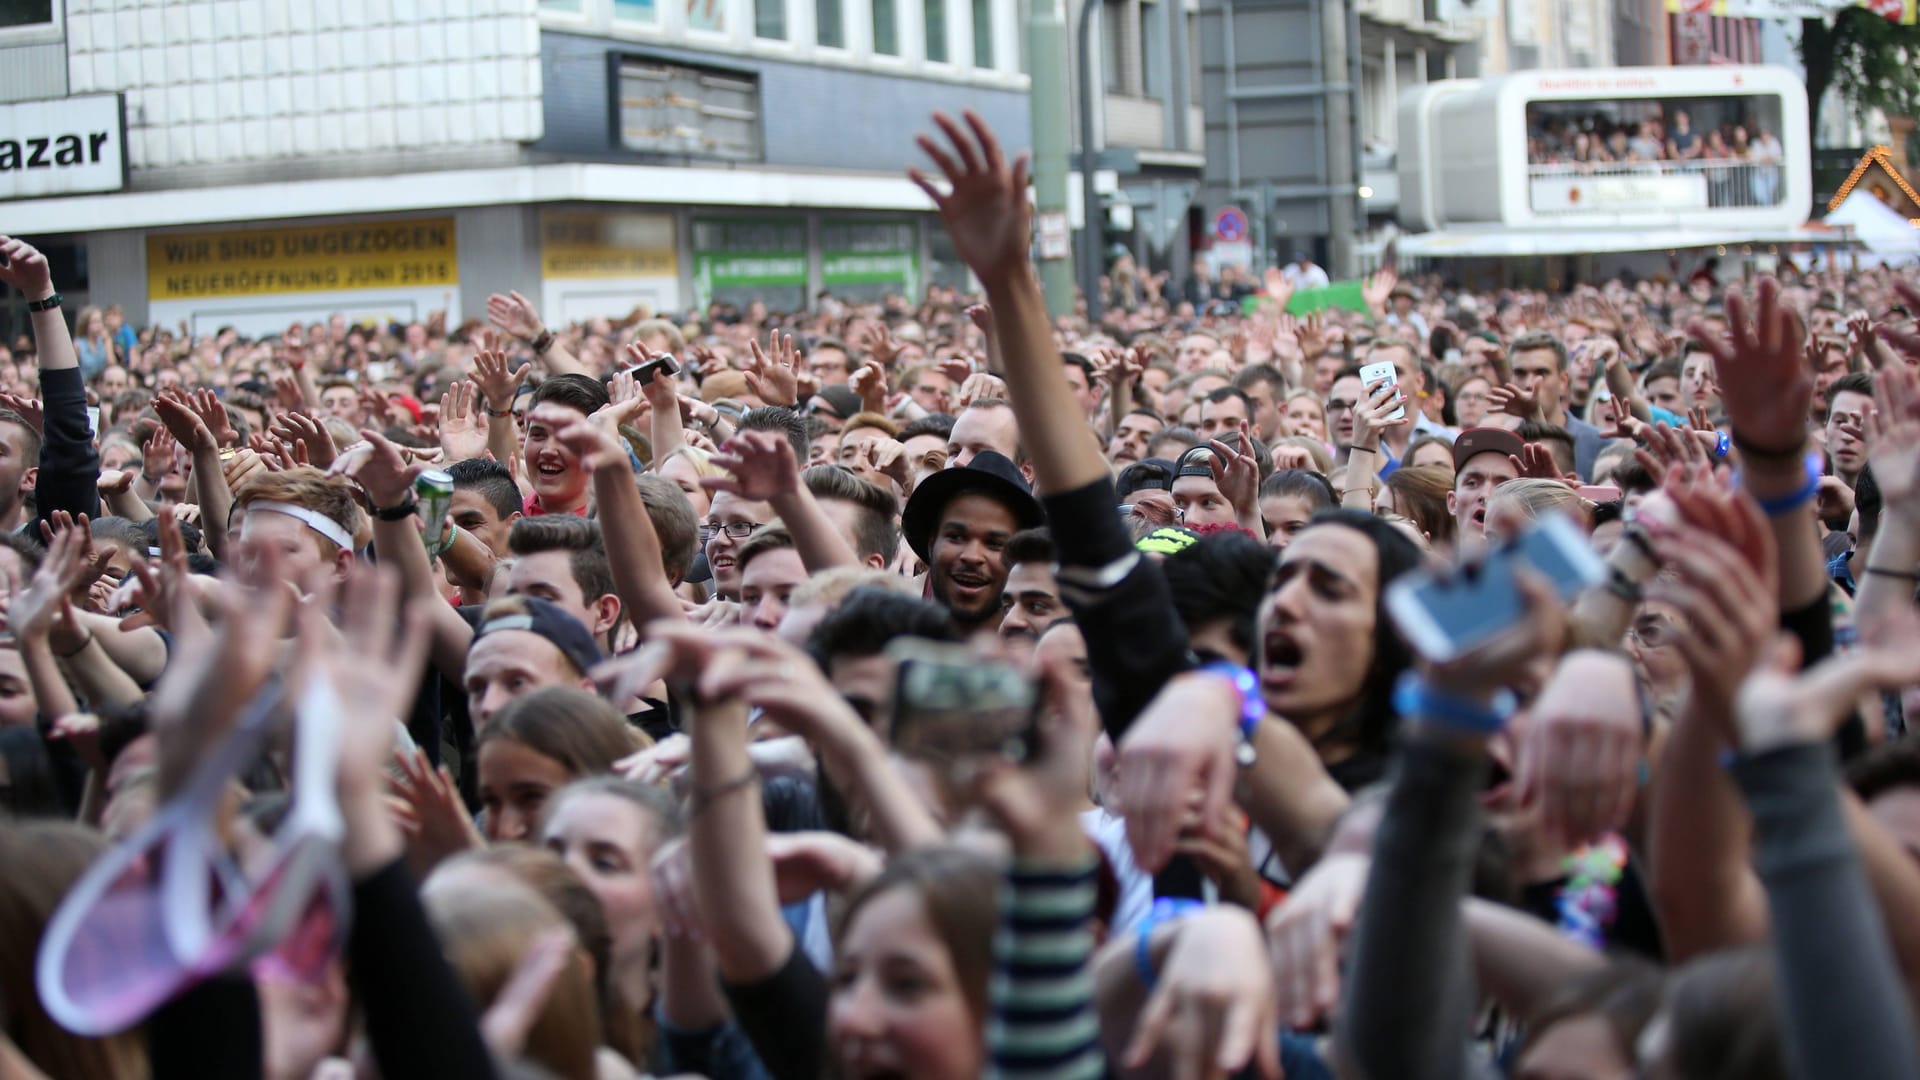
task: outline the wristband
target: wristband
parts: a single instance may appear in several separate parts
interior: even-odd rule
[[[510,407],[503,410],[496,410],[489,404],[486,409],[487,414],[492,417],[499,418],[505,418],[513,415],[513,411]]]
[[[1641,583],[1634,580],[1623,570],[1617,567],[1612,567],[1608,580],[1603,587],[1609,593],[1631,606],[1637,606],[1644,598],[1644,589]]]
[[[1719,432],[1712,454],[1713,459],[1719,460],[1727,458],[1732,449],[1732,439],[1725,431]]]
[[[405,501],[392,507],[382,508],[375,507],[372,511],[372,516],[381,521],[388,522],[394,522],[403,521],[415,514],[418,505],[417,500],[410,495]]]
[[[1636,548],[1645,558],[1657,568],[1660,564],[1660,560],[1642,525],[1635,524],[1627,526],[1623,531],[1620,539]]]
[[[552,347],[554,337],[550,330],[544,330],[530,342],[531,350],[537,355],[542,356]]]
[[[1518,705],[1511,691],[1501,689],[1486,705],[1434,690],[1415,672],[1405,672],[1398,681],[1392,698],[1396,712],[1404,718],[1416,717],[1440,727],[1477,734],[1489,735],[1501,732]]]
[[[1770,499],[1756,499],[1757,504],[1769,518],[1778,518],[1797,510],[1813,500],[1817,494],[1824,473],[1822,460],[1819,452],[1805,454],[1804,463],[1806,482],[1801,488],[1789,494]],[[1743,482],[1740,473],[1736,472],[1734,478],[1735,485],[1739,485]]]
[[[27,310],[32,313],[58,309],[62,306],[64,297],[56,292],[45,299],[37,301],[29,301],[26,305]]]
[[[1241,709],[1237,722],[1241,740],[1235,754],[1237,762],[1244,767],[1254,763],[1253,737],[1266,712],[1264,700],[1260,694],[1258,678],[1250,668],[1224,660],[1217,660],[1205,664],[1194,670],[1226,677],[1239,694]]]
[[[1157,983],[1157,975],[1153,967],[1151,953],[1151,934],[1160,924],[1185,918],[1203,909],[1205,905],[1199,900],[1181,897],[1162,897],[1157,899],[1137,927],[1134,958],[1136,971],[1144,988],[1150,993]]]

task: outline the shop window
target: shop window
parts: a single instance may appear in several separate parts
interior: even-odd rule
[[[900,53],[895,5],[898,0],[871,0],[873,51],[878,54],[896,56]]]

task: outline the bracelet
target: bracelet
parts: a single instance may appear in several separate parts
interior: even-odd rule
[[[1887,567],[1877,567],[1869,565],[1864,572],[1866,574],[1892,578],[1920,583],[1920,573],[1899,570]]]
[[[87,632],[87,636],[79,646],[67,653],[56,653],[55,656],[60,659],[70,659],[78,655],[94,643],[96,634],[89,628]]]
[[[1151,952],[1151,939],[1153,930],[1163,923],[1177,921],[1196,913],[1205,906],[1200,900],[1183,897],[1161,897],[1156,899],[1137,927],[1134,957],[1136,971],[1145,989],[1151,993],[1157,982],[1157,975],[1153,968]]]
[[[1717,460],[1727,458],[1732,448],[1732,439],[1725,431],[1719,433],[1711,456]]]
[[[511,407],[503,410],[496,410],[489,404],[485,411],[489,416],[497,418],[505,418],[513,415],[513,411]]]
[[[753,786],[760,778],[758,766],[750,763],[746,771],[739,776],[713,785],[691,785],[689,800],[689,816],[697,816],[715,802],[730,795]]]
[[[1769,462],[1779,464],[1791,463],[1800,459],[1806,451],[1806,444],[1805,440],[1788,450],[1773,450],[1759,447],[1743,439],[1736,429],[1731,436],[1731,445],[1740,452],[1742,458],[1756,462]]]
[[[1646,533],[1644,527],[1634,523],[1623,530],[1620,539],[1634,546],[1651,563],[1658,567],[1660,560],[1651,542]]]
[[[1623,570],[1617,567],[1612,567],[1609,578],[1603,587],[1607,592],[1632,606],[1637,606],[1644,598],[1644,588],[1641,583],[1634,580]]]
[[[1397,713],[1403,717],[1417,717],[1441,727],[1477,734],[1490,735],[1501,731],[1518,706],[1511,691],[1502,689],[1485,705],[1432,689],[1417,673],[1410,671],[1402,674],[1395,687],[1393,703]]]
[[[532,351],[537,355],[543,356],[551,347],[554,341],[554,337],[551,331],[543,329],[530,343]]]
[[[1806,481],[1801,488],[1789,494],[1770,499],[1756,499],[1757,504],[1769,518],[1777,518],[1800,509],[1816,497],[1824,473],[1822,457],[1817,452],[1806,454],[1804,458]],[[1741,476],[1737,471],[1734,477],[1736,485],[1741,484]]]
[[[1235,753],[1237,763],[1243,767],[1252,765],[1256,759],[1253,738],[1266,713],[1265,702],[1260,693],[1258,678],[1251,668],[1225,660],[1217,660],[1202,665],[1194,671],[1222,676],[1232,684],[1240,698],[1241,709],[1237,724],[1241,739]]]
[[[403,521],[414,515],[417,509],[417,500],[410,495],[405,501],[392,507],[382,508],[377,507],[372,509],[372,516],[383,522],[396,522]]]
[[[164,476],[157,477],[143,472],[141,474],[141,479],[145,481],[152,487],[157,489],[164,480]]]
[[[46,298],[38,301],[29,301],[26,305],[27,310],[32,313],[58,309],[62,306],[64,297],[56,292]]]

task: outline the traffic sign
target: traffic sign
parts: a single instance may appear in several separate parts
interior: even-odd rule
[[[1214,233],[1218,239],[1230,243],[1244,241],[1249,237],[1249,223],[1245,212],[1234,206],[1227,206],[1218,211],[1213,223]]]

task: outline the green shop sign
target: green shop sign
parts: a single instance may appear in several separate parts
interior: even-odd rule
[[[919,295],[921,273],[917,254],[903,251],[890,252],[829,252],[822,256],[822,282],[829,289],[837,285],[880,284],[898,284],[905,295],[912,297]]]

